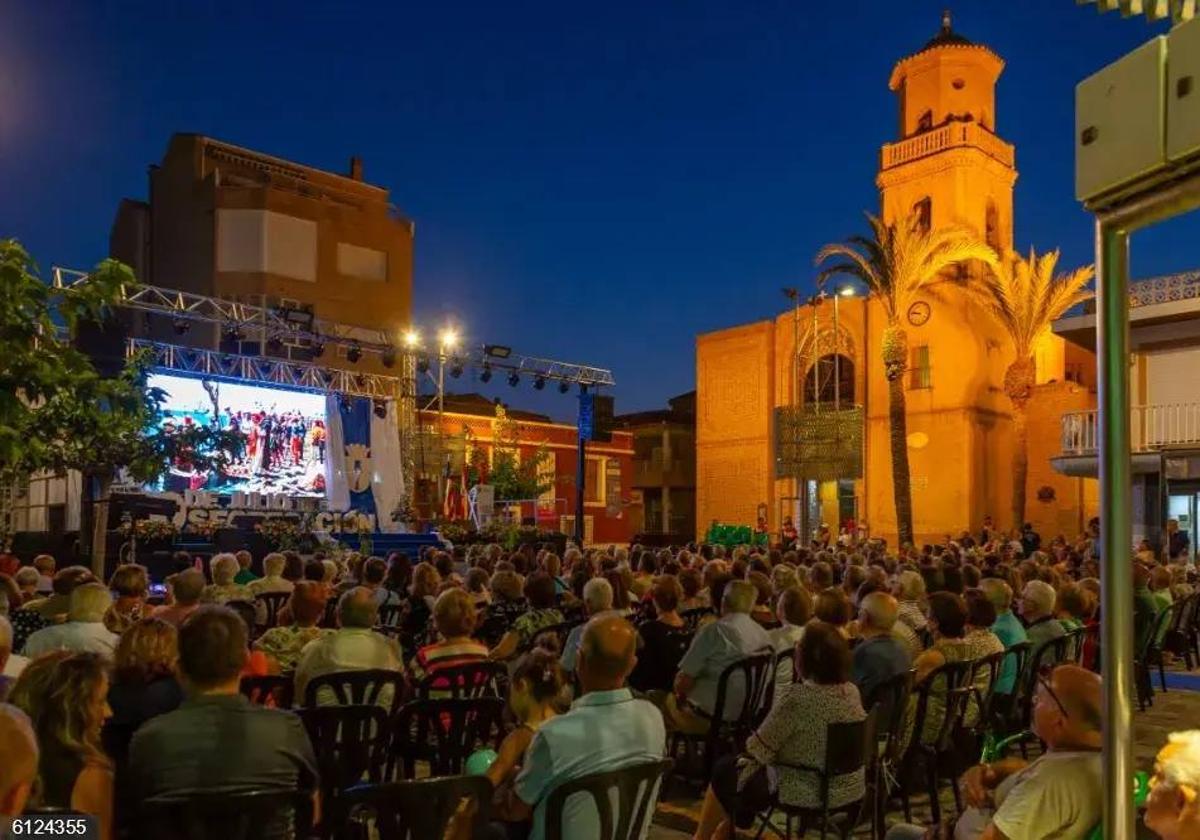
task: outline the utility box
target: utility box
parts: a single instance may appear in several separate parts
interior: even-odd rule
[[[1130,183],[1165,165],[1167,37],[1158,36],[1078,84],[1076,88],[1076,198],[1085,202]]]
[[[1192,157],[1200,157],[1200,16],[1174,28],[1167,37],[1168,60],[1166,89],[1167,129],[1166,155],[1173,163]]]

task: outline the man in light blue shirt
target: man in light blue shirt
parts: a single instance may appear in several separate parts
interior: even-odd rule
[[[666,750],[666,734],[661,712],[648,701],[636,699],[624,684],[636,661],[636,631],[625,619],[611,615],[594,618],[587,624],[578,653],[577,669],[584,696],[574,702],[570,711],[543,724],[531,742],[509,798],[500,809],[501,817],[514,822],[533,817],[530,840],[544,840],[547,803],[555,788],[581,777],[661,760]],[[563,836],[571,838],[599,837],[599,815],[591,796],[583,793],[570,796],[563,810]],[[646,825],[634,828],[636,836],[644,836],[654,809],[653,801],[646,810]]]
[[[582,592],[584,605],[589,619],[609,614],[620,615],[612,609],[614,595],[611,584],[604,577],[597,577],[589,580],[585,585]],[[576,668],[576,659],[587,624],[585,623],[572,628],[564,644],[560,660],[561,667],[569,674],[573,674]]]
[[[749,615],[757,598],[757,589],[747,581],[733,580],[726,586],[722,599],[722,618],[699,629],[680,663],[673,694],[666,699],[665,714],[673,729],[685,732],[706,732],[709,727],[709,720],[715,712],[720,675],[728,666],[753,654],[773,651],[769,634]],[[722,716],[727,720],[734,720],[740,713],[745,693],[744,680],[736,674],[728,683]]]
[[[991,629],[1007,650],[1027,640],[1027,634],[1019,619],[1014,615],[1011,609],[1013,594],[1011,587],[999,578],[986,578],[980,582],[980,588],[996,610],[998,616]],[[1011,696],[1014,690],[1016,675],[1016,655],[1004,657],[994,691],[998,695]]]

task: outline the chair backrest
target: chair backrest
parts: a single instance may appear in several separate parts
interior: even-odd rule
[[[336,628],[338,624],[337,617],[337,608],[340,596],[336,595],[332,595],[327,599],[320,623],[321,628]]]
[[[968,661],[946,662],[929,674],[918,690],[918,696],[914,726],[913,744],[938,747],[948,739],[961,720],[961,713],[965,711],[965,704],[970,692],[969,684],[973,663]],[[940,713],[931,707],[930,701],[935,695],[944,701]],[[926,731],[935,733],[931,739],[923,737]]]
[[[684,623],[685,628],[691,633],[695,633],[701,622],[706,616],[715,615],[715,611],[709,607],[695,607],[681,612],[680,616]]]
[[[388,712],[394,712],[401,702],[405,684],[404,675],[398,671],[382,669],[359,670],[334,672],[315,677],[307,683],[303,705],[310,707],[317,706],[319,693],[323,689],[328,689],[333,693],[336,703],[342,705],[373,704],[380,705],[381,694],[385,687],[390,687],[393,693],[386,707]]]
[[[1021,695],[1023,728],[1028,728],[1031,720],[1033,698],[1036,692],[1038,677],[1051,670],[1057,665],[1067,660],[1069,641],[1066,635],[1045,641],[1032,651],[1021,678],[1023,683]]]
[[[430,774],[434,776],[457,775],[463,772],[467,758],[478,748],[486,746],[498,748],[505,734],[503,718],[507,700],[497,697],[477,697],[468,699],[432,699],[414,700],[402,706],[394,718],[387,776],[392,779],[396,763],[400,762],[403,778],[415,778],[417,761],[428,762]]]
[[[1000,651],[974,661],[969,679],[971,698],[976,707],[978,715],[977,719],[979,727],[985,727],[990,723],[995,690],[1001,668],[1007,655],[1007,651]]]
[[[477,627],[473,635],[490,648],[495,647],[503,637],[510,623],[506,616],[499,614],[492,614],[485,617]]]
[[[896,675],[875,687],[864,703],[864,709],[874,713],[878,739],[885,741],[883,757],[892,763],[898,762],[904,741],[909,699],[912,693],[915,679],[915,671],[909,670]]]
[[[545,814],[544,837],[548,840],[572,840],[581,836],[579,826],[564,826],[564,814],[568,800],[574,794],[587,794],[598,815],[599,833],[586,835],[592,840],[635,840],[642,837],[655,808],[662,780],[674,763],[669,759],[662,759],[607,772],[593,774],[572,780],[558,786],[549,794]],[[616,795],[614,814],[613,799],[614,790]]]
[[[131,836],[169,840],[258,840],[265,837],[306,837],[312,825],[312,793],[304,789],[231,792],[195,794],[179,798],[143,800],[137,803],[136,827]]]
[[[244,600],[230,600],[225,602],[224,606],[236,612],[241,617],[247,628],[247,634],[249,641],[254,641],[260,634],[261,628],[257,620],[257,608],[255,604]]]
[[[553,636],[556,643],[556,649],[561,652],[564,648],[568,636],[573,628],[583,622],[575,621],[565,621],[547,627],[532,634],[528,638],[519,648],[519,653],[525,653],[537,646],[539,640],[546,636]]]
[[[253,703],[283,709],[289,709],[293,705],[294,679],[289,675],[266,675],[262,676],[246,676],[241,678],[239,691]]]
[[[877,721],[875,710],[871,708],[863,721],[834,723],[827,724],[824,768],[820,776],[820,793],[823,808],[827,808],[830,784],[837,778],[862,770],[868,775],[877,757]]]
[[[282,592],[261,593],[255,597],[255,602],[262,607],[263,620],[259,625],[260,629],[268,629],[277,626],[279,612],[291,597],[290,593]]]
[[[350,825],[362,823],[362,832],[353,836],[368,836],[367,821],[374,825],[379,840],[423,840],[443,837],[448,823],[464,798],[472,799],[477,809],[473,821],[473,829],[469,836],[479,836],[488,823],[493,787],[484,775],[457,776],[359,785],[344,791],[342,802]]]
[[[356,785],[365,778],[373,782],[381,782],[390,742],[390,730],[388,715],[377,705],[340,705],[304,708],[298,711],[313,747],[318,767],[325,824],[336,824],[344,815],[333,810],[342,791]]]
[[[377,624],[382,627],[398,627],[402,612],[404,608],[404,604],[386,604],[379,607],[378,614]]]
[[[504,663],[491,661],[480,661],[439,668],[416,685],[417,699],[428,699],[431,692],[437,692],[453,698],[498,697],[506,696],[506,690],[508,671]]]
[[[1155,652],[1161,652],[1163,638],[1167,628],[1172,622],[1176,613],[1180,612],[1183,605],[1183,601],[1178,601],[1164,607],[1157,612],[1149,632],[1142,641],[1141,650],[1137,651],[1137,658],[1144,662]]]
[[[730,664],[722,672],[718,680],[717,695],[712,719],[714,726],[731,723],[738,732],[748,732],[757,726],[765,716],[773,696],[776,656],[772,650],[764,650]],[[745,688],[740,703],[736,708],[730,699],[729,688],[736,679]],[[727,710],[734,711],[734,715],[727,714]]]

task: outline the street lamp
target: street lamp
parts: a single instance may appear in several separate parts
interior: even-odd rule
[[[439,502],[444,502],[446,490],[446,462],[444,408],[444,383],[446,363],[450,355],[457,345],[459,337],[455,327],[447,326],[440,331],[438,338],[438,376],[437,381],[439,460],[438,478]],[[457,374],[452,371],[453,376],[461,375],[461,366],[456,360],[455,367]]]
[[[420,346],[420,333],[414,328],[408,328],[403,335],[403,341],[406,348],[410,350],[413,350]]]

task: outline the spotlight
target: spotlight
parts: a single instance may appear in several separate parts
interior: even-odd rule
[[[515,387],[520,383],[520,377],[517,372],[514,371],[508,376],[507,381],[510,386]]]
[[[190,329],[191,324],[190,320],[183,318],[175,318],[173,322],[174,331],[178,335],[185,335]]]
[[[566,394],[570,389],[570,383],[565,380],[559,382],[558,390],[562,394]]]
[[[479,377],[481,382],[488,383],[492,377],[492,370],[490,364],[485,363]]]
[[[539,391],[543,390],[546,384],[546,377],[540,374],[535,377],[533,385],[534,389]]]
[[[273,334],[266,342],[266,348],[269,354],[279,354],[282,350],[283,344],[279,337]]]
[[[420,343],[420,334],[416,329],[412,328],[406,330],[403,337],[405,346],[410,349],[414,349],[418,347]]]
[[[394,367],[396,360],[396,352],[395,348],[388,344],[381,352],[381,362],[385,368],[390,368]]]
[[[346,359],[352,363],[356,363],[361,359],[362,353],[361,347],[356,342],[347,349]]]
[[[384,420],[387,416],[387,403],[383,400],[377,399],[373,401],[373,411],[376,417]]]
[[[318,337],[313,339],[311,346],[313,357],[319,357],[323,355],[325,350],[325,343],[324,339]]]
[[[428,357],[424,356],[418,357],[417,366],[418,372],[423,374],[429,372],[430,363]]]
[[[498,345],[484,345],[484,352],[488,355],[496,358],[505,359],[511,355],[511,348],[506,346]]]
[[[462,361],[456,357],[451,359],[451,365],[449,371],[451,378],[460,378],[464,370]]]
[[[239,342],[242,340],[242,333],[239,327],[235,325],[228,325],[223,332],[225,338],[230,341]]]

